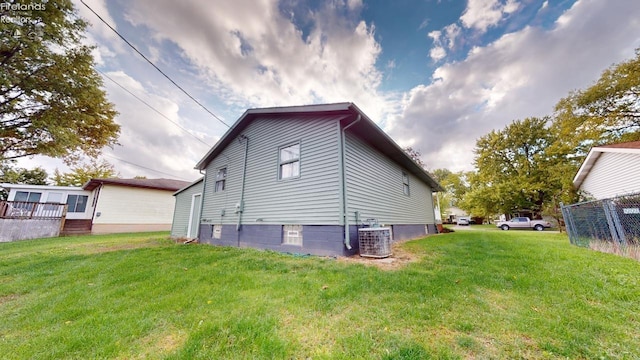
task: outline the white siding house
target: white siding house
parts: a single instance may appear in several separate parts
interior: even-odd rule
[[[173,194],[175,198],[175,205],[171,230],[171,236],[175,238],[187,238],[192,239],[197,237],[200,224],[203,186],[204,178],[202,178],[179,190]]]
[[[22,185],[3,183],[0,187],[4,188],[8,190],[8,201],[67,204],[68,205],[66,219],[81,220],[91,219],[93,212],[92,192],[78,187],[38,185]]]
[[[9,190],[8,201],[43,203],[60,203],[67,204],[67,211],[62,234],[135,232],[146,231],[170,231],[173,218],[174,202],[173,193],[190,182],[168,179],[92,179],[81,187],[68,187],[40,185],[0,184],[4,188]]]
[[[348,255],[358,251],[358,230],[366,219],[375,219],[381,224],[391,227],[395,240],[414,238],[436,232],[432,192],[441,190],[441,186],[360,110],[352,103],[285,107],[247,110],[195,167],[205,173],[202,195],[202,212],[198,238],[201,242],[219,245],[246,246],[290,252],[323,255]]]
[[[603,199],[631,193],[636,193],[640,192],[640,141],[630,142],[596,147],[592,148],[580,168],[573,181],[575,188],[596,199]]]
[[[95,194],[96,201],[91,232],[95,234],[106,233],[136,232],[149,231],[170,231],[173,218],[174,202],[173,193],[183,187],[189,184],[189,182],[170,179],[93,179],[84,185],[83,189],[91,191]]]

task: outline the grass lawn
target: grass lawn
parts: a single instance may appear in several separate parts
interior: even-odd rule
[[[302,358],[325,359],[451,359],[522,358],[635,359],[640,358],[640,262],[572,246],[563,234],[527,231],[467,231],[439,235],[403,244],[405,250],[418,254],[420,260],[394,271],[318,257],[302,257],[248,249],[174,244],[162,233],[63,238],[0,244],[0,359],[111,358],[191,359]]]

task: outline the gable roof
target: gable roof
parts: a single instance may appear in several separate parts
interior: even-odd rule
[[[604,153],[623,153],[640,154],[640,141],[633,141],[622,143],[605,145],[591,148],[588,154],[574,178],[573,183],[576,188],[579,188],[600,156]]]
[[[201,178],[178,190],[172,195],[175,196],[185,191],[190,188],[199,184],[203,182],[204,178],[205,177],[201,177]]]
[[[84,184],[82,188],[85,190],[92,190],[102,184],[106,184],[120,186],[142,188],[172,191],[176,191],[190,184],[190,182],[178,180],[161,178],[157,179],[127,179],[111,178],[101,179],[97,178],[91,180]]]
[[[213,147],[196,165],[196,169],[202,170],[234,140],[239,136],[242,132],[255,118],[266,116],[323,115],[334,115],[330,118],[341,117],[340,120],[351,118],[353,125],[348,130],[354,134],[423,181],[431,186],[434,191],[440,191],[444,190],[434,179],[431,175],[415,162],[382,130],[353,103],[347,102],[343,103],[281,107],[248,109],[231,127]],[[359,115],[361,120],[353,123]]]

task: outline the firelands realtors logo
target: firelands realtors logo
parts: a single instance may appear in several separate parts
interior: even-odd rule
[[[33,14],[33,12],[46,10],[46,3],[30,3],[24,4],[16,3],[2,2],[0,5],[0,11],[3,13],[0,17],[0,23],[26,24],[27,23],[37,23],[41,22],[41,19]],[[31,11],[31,14],[27,13]]]

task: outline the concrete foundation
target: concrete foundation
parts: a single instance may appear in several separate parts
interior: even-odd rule
[[[30,239],[43,238],[58,237],[60,233],[61,223],[61,219],[0,219],[0,242],[7,242]]]

